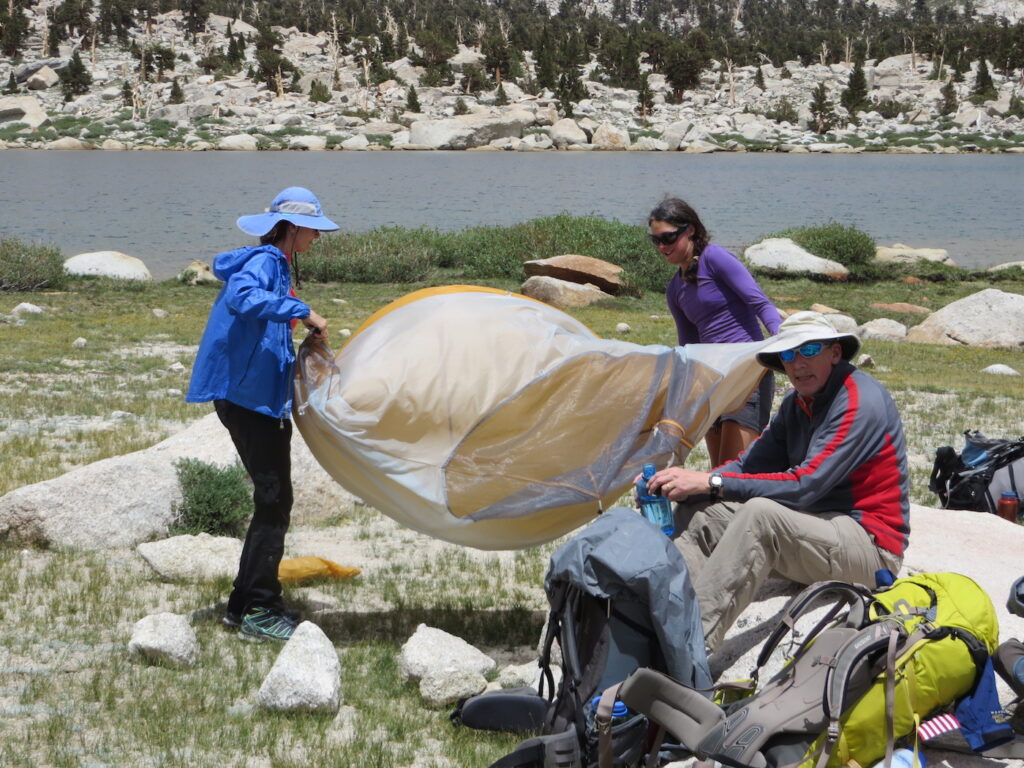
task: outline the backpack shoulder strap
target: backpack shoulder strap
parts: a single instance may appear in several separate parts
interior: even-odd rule
[[[807,587],[793,598],[787,605],[779,623],[766,640],[756,660],[756,667],[752,675],[756,679],[758,672],[766,663],[778,645],[787,634],[794,629],[797,620],[806,613],[812,604],[819,598],[825,595],[834,595],[840,598],[808,634],[806,640],[814,637],[845,607],[850,606],[850,616],[846,623],[857,628],[863,624],[865,616],[865,607],[871,596],[871,592],[864,586],[833,580],[818,582]]]
[[[897,619],[882,619],[867,626],[847,641],[837,652],[826,673],[824,711],[828,721],[823,748],[815,768],[825,768],[840,735],[840,720],[855,669],[866,656],[884,650],[886,661],[885,713],[887,729],[886,764],[891,761],[894,739],[893,727],[895,702],[895,663],[901,644],[907,637],[907,632],[902,622]]]

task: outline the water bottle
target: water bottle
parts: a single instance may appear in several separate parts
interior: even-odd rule
[[[616,700],[613,705],[611,723],[612,728],[629,719],[631,712],[623,701]],[[602,696],[599,694],[592,698],[586,713],[587,726],[590,731],[596,733],[597,726],[596,719],[597,709]]]
[[[875,578],[876,588],[881,588],[891,586],[895,580],[894,574],[887,568],[875,570]]]
[[[923,753],[918,752],[916,765],[913,750],[906,748],[902,748],[894,751],[891,763],[891,768],[926,768],[926,761]],[[885,768],[885,757],[875,764],[872,768]]]
[[[996,513],[1002,518],[1012,522],[1017,522],[1019,510],[1019,499],[1017,493],[1013,491],[1003,491],[998,502]]]
[[[669,500],[662,496],[648,493],[647,482],[656,472],[655,466],[652,462],[643,463],[642,476],[636,483],[637,500],[642,514],[650,522],[660,527],[666,535],[671,536],[674,532],[674,516],[672,504]]]

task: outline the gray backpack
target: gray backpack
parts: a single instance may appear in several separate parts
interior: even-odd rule
[[[490,768],[584,768],[597,765],[600,736],[614,766],[637,766],[647,754],[651,734],[645,715],[628,711],[613,717],[610,702],[605,713],[596,711],[593,700],[640,668],[656,668],[695,687],[707,688],[711,684],[697,602],[684,560],[667,536],[633,510],[619,506],[608,511],[553,553],[545,581],[550,609],[539,660],[541,679],[539,695],[546,703],[542,735],[522,742],[515,751],[493,764]],[[561,678],[555,685],[556,643],[561,654]],[[472,699],[463,706],[462,723],[466,722],[466,710],[475,710]]]

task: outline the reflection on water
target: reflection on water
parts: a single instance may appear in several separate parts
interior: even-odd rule
[[[310,187],[320,198],[327,214],[347,230],[365,230],[384,225],[427,226],[450,231],[483,224],[508,224],[561,212],[644,224],[646,214],[664,194],[686,197],[701,214],[716,241],[738,249],[785,227],[835,220],[867,230],[878,243],[945,248],[961,267],[980,267],[1024,258],[1019,222],[1024,195],[1024,157],[1005,155],[814,155],[550,152],[536,153],[482,152],[188,152],[0,151],[0,234],[57,245],[68,256],[85,251],[115,249],[143,258],[157,278],[171,277],[193,258],[210,259],[214,253],[248,242],[233,224],[238,215],[260,212],[281,188],[295,184]]]

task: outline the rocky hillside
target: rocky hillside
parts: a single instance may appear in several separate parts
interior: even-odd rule
[[[463,46],[447,61],[455,76],[453,86],[420,86],[424,71],[406,57],[386,63],[394,77],[370,86],[366,58],[340,50],[326,33],[314,35],[275,26],[283,41],[281,52],[298,71],[271,87],[257,78],[254,45],[249,45],[233,74],[206,74],[197,62],[228,45],[227,31],[252,37],[258,31],[248,24],[212,14],[194,42],[185,34],[179,10],[158,16],[150,28],[131,28],[134,49],[169,49],[175,54],[158,79],[140,80],[138,58],[122,45],[100,45],[80,50],[76,42],[62,44],[56,57],[43,55],[45,16],[37,7],[21,60],[0,60],[0,82],[9,84],[0,99],[0,148],[361,149],[628,149],[702,152],[726,150],[955,152],[960,151],[1022,151],[1024,144],[1021,73],[992,74],[994,99],[971,102],[978,62],[943,94],[944,82],[929,78],[934,63],[923,55],[907,54],[865,62],[863,71],[867,94],[862,108],[850,115],[839,102],[852,77],[853,63],[736,66],[715,60],[677,104],[664,74],[646,74],[650,97],[642,110],[638,91],[605,84],[595,57],[580,69],[585,96],[570,103],[572,116],[549,89],[530,94],[509,80],[496,89],[465,93],[461,74],[485,61],[481,51]],[[59,75],[70,67],[76,52],[91,79],[66,102]],[[833,125],[823,128],[812,105],[817,87],[824,86]],[[410,112],[411,87],[415,87],[419,110]],[[533,54],[525,52],[526,68],[533,67]],[[315,80],[323,88],[311,94]]]

